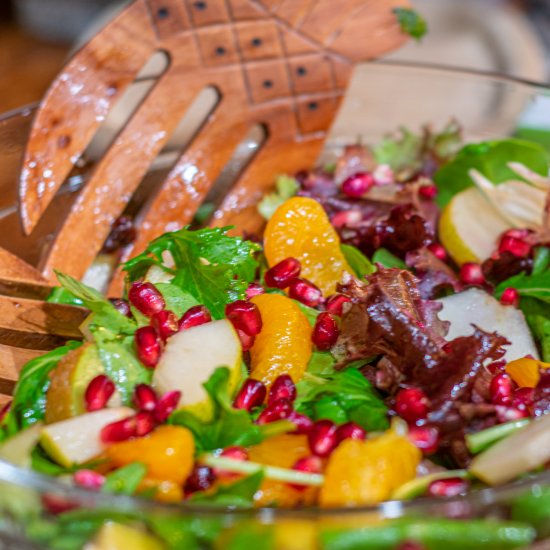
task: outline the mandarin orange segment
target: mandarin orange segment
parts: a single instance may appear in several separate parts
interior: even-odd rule
[[[251,376],[269,385],[281,374],[289,374],[295,383],[300,380],[307,367],[312,351],[311,334],[312,330],[307,318],[296,303],[288,297],[278,294],[263,294],[254,297],[251,301],[256,304],[260,312],[263,324],[262,329],[250,351],[251,361]]]
[[[294,197],[284,202],[275,212],[267,224],[264,234],[264,252],[268,263],[270,267],[289,257],[293,257],[299,260],[302,266],[301,276],[311,281],[320,288],[325,296],[335,293],[337,283],[341,280],[344,272],[353,273],[340,248],[340,239],[323,208],[318,202],[310,198],[302,197]]]
[[[344,441],[331,455],[325,473],[325,480],[320,493],[320,504],[327,507],[336,506],[371,505],[387,500],[396,488],[415,477],[417,467],[421,459],[421,453],[407,438],[389,431],[374,439],[365,441],[349,439]]]
[[[284,468],[291,468],[297,460],[310,454],[307,436],[303,435],[295,435],[283,434],[272,437],[249,449],[249,459],[254,462]],[[274,505],[288,507],[300,505],[311,504],[316,500],[317,489],[312,487],[305,490],[296,489],[286,483],[265,479],[255,497],[255,505],[264,506]]]
[[[546,369],[550,368],[550,363],[546,363],[538,360],[526,357],[509,362],[505,368],[506,371],[518,386],[533,388],[537,386],[540,378],[539,369]]]
[[[184,427],[164,425],[157,428],[150,434],[144,437],[114,444],[107,448],[105,453],[111,465],[117,468],[135,462],[142,462],[148,469],[148,477],[159,480],[170,481],[181,485],[189,475],[193,467],[194,461],[194,440],[191,432]]]
[[[172,481],[162,480],[158,480],[150,478],[146,478],[141,482],[138,490],[143,491],[147,491],[152,490],[154,500],[165,503],[174,503],[181,502],[185,496],[181,485]]]

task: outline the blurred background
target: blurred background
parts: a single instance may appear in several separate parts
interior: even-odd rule
[[[505,73],[540,82],[548,82],[550,73],[550,0],[414,0],[415,7],[428,19],[430,31],[420,44],[412,43],[389,58],[411,61],[419,61]],[[112,0],[0,0],[0,113],[38,100],[57,73],[72,48],[96,30],[125,3]]]

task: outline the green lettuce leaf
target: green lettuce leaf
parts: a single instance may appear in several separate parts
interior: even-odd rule
[[[258,205],[258,209],[261,215],[267,220],[269,220],[277,208],[287,200],[292,197],[295,196],[299,189],[299,185],[296,179],[287,175],[279,175],[276,179],[274,192],[266,194]]]
[[[139,485],[146,475],[147,473],[147,467],[143,464],[139,462],[133,462],[107,475],[102,490],[108,492],[131,495],[135,493]]]
[[[392,10],[396,16],[402,31],[418,41],[428,32],[428,26],[426,21],[416,10],[398,7]]]
[[[256,243],[227,235],[228,228],[209,228],[193,231],[186,228],[181,230],[165,234],[151,242],[145,252],[127,262],[124,267],[131,282],[141,278],[153,264],[174,276],[170,283],[180,288],[209,309],[214,318],[219,319],[223,318],[225,305],[230,302],[244,297],[248,284],[254,280],[258,262],[254,255],[260,248]],[[166,267],[163,258],[163,253],[170,253],[175,263],[175,267]]]
[[[83,306],[90,310],[93,314],[91,318],[87,320],[88,324],[96,324],[117,333],[129,334],[133,334],[137,328],[135,322],[124,315],[117,310],[112,303],[99,292],[68,275],[56,271],[56,275],[64,290],[82,302]]]
[[[509,139],[489,141],[468,144],[461,149],[453,160],[438,170],[433,177],[438,189],[437,202],[440,207],[446,206],[455,194],[475,184],[468,173],[474,168],[496,184],[512,179],[516,180],[520,177],[508,167],[508,162],[517,162],[544,176],[548,173],[549,154],[543,147],[537,144],[519,139],[509,138]]]
[[[380,264],[387,268],[391,268],[408,269],[408,268],[404,261],[399,258],[384,248],[378,248],[374,253],[372,257],[372,264]]]
[[[0,442],[35,423],[44,419],[46,403],[46,392],[50,384],[49,374],[66,354],[82,345],[81,342],[70,341],[66,344],[28,362],[21,371],[15,390],[11,408],[4,418],[0,426]]]
[[[296,410],[315,419],[327,418],[339,424],[349,421],[354,421],[368,431],[379,431],[384,430],[388,427],[387,408],[382,400],[370,383],[357,368],[352,366],[342,371],[334,371],[330,374],[314,375],[308,372],[297,385],[297,391]]]

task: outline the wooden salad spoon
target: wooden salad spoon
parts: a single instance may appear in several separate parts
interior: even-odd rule
[[[355,63],[370,59],[396,48],[407,40],[392,9],[409,6],[406,0],[135,0],[76,53],[52,84],[35,115],[22,166],[19,190],[20,218],[25,234],[32,234],[111,111],[151,57],[161,51],[167,56],[169,65],[96,164],[58,228],[39,266],[30,266],[4,250],[0,258],[0,315],[0,392],[10,383],[22,362],[64,338],[75,338],[82,309],[42,303],[47,287],[56,283],[54,268],[81,279],[101,249],[115,220],[125,211],[133,195],[199,93],[209,86],[217,92],[217,103],[139,213],[136,240],[124,250],[122,261],[142,251],[148,242],[164,232],[188,225],[252,127],[260,126],[266,135],[251,161],[239,172],[210,219],[212,225],[235,225],[239,231],[258,232],[263,225],[255,207],[278,173],[294,173],[315,163],[344,94]],[[117,270],[108,289],[111,296],[121,295],[123,278]]]

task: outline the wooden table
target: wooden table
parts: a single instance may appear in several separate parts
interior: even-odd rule
[[[69,46],[48,43],[32,37],[22,31],[13,23],[0,23],[0,113],[37,101],[41,98],[49,85],[61,68],[68,53]]]

